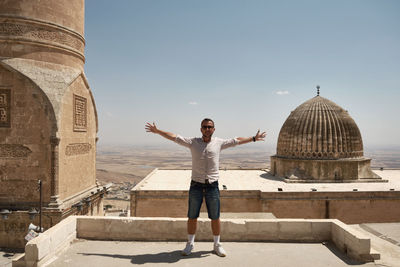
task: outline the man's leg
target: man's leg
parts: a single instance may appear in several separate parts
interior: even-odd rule
[[[194,247],[194,242],[197,225],[197,219],[199,215],[201,206],[203,199],[203,190],[202,186],[192,182],[189,192],[188,215],[187,227],[188,237],[188,241],[185,248],[182,252],[182,255],[186,256],[189,255]]]
[[[220,197],[218,185],[218,182],[214,182],[214,183],[209,185],[206,190],[206,194],[205,196],[208,214],[208,215],[211,220],[211,226],[214,238],[214,250],[217,255],[222,257],[226,257],[226,252],[222,247],[220,243]]]
[[[211,220],[211,224],[212,232],[214,236],[219,236],[220,234],[220,219],[218,218],[219,219]]]
[[[187,231],[189,235],[195,235],[197,227],[197,217],[196,219],[192,219],[188,218],[187,225]]]

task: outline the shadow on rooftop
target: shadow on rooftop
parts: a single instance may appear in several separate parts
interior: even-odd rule
[[[348,265],[363,265],[366,263],[359,262],[355,260],[351,259],[341,251],[331,242],[327,242],[325,245],[327,249],[329,249],[337,258],[341,260]]]
[[[181,260],[193,258],[203,258],[209,256],[213,251],[198,251],[194,252],[188,256],[181,256],[181,250],[176,250],[176,251],[156,253],[156,254],[129,255],[112,254],[94,253],[78,253],[85,256],[99,256],[116,258],[123,259],[130,259],[132,264],[160,263],[175,263]]]
[[[284,181],[282,177],[272,175],[270,172],[266,171],[266,172],[260,175],[261,178],[266,179],[273,181]]]

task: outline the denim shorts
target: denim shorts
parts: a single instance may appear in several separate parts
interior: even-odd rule
[[[218,185],[218,181],[214,182],[210,184],[203,184],[195,181],[191,181],[189,193],[188,218],[193,219],[198,218],[203,200],[204,197],[205,199],[208,213],[208,217],[213,220],[219,219],[220,215],[220,195]]]

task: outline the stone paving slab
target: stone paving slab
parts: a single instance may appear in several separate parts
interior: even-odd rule
[[[195,242],[195,249],[191,255],[186,257],[180,255],[185,244],[181,242],[128,242],[104,241],[76,240],[69,249],[60,255],[48,266],[53,267],[82,266],[131,266],[135,265],[146,266],[164,266],[172,264],[176,266],[266,266],[288,267],[291,266],[301,267],[350,266],[354,265],[361,266],[376,266],[375,263],[361,263],[351,260],[335,248],[329,244],[325,245],[320,243],[250,243],[230,242],[222,243],[229,256],[222,258],[212,252],[213,242]]]
[[[0,267],[11,267],[12,265],[12,259],[18,256],[19,255],[21,255],[21,253],[11,252],[7,250],[2,250],[0,247]]]
[[[380,237],[370,231],[365,229],[362,225],[351,225],[351,227],[362,232],[368,236],[371,240],[371,245],[372,249],[380,252],[381,256],[380,260],[376,261],[377,266],[400,267],[400,246],[396,245],[391,242]],[[396,224],[400,227],[400,223],[391,224],[391,223],[385,223],[383,224],[373,224],[389,230],[387,235],[391,236],[394,229],[396,233],[398,231]],[[390,224],[390,227],[385,227]]]
[[[381,238],[394,244],[398,246],[400,246],[400,223],[365,223],[367,224],[362,224],[360,225],[363,229],[368,231]]]

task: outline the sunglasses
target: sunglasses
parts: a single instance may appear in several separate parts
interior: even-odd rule
[[[215,127],[213,126],[204,126],[206,125],[202,126],[202,129],[212,129]]]

